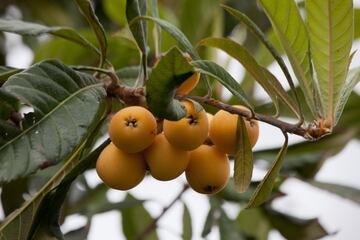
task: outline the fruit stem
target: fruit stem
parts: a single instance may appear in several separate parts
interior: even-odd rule
[[[181,197],[189,188],[189,186],[188,184],[184,184],[183,188],[179,193],[167,206],[163,208],[163,210],[158,217],[157,217],[140,233],[136,238],[136,240],[142,240],[146,239],[149,234],[156,229],[157,225],[157,223],[161,218]]]

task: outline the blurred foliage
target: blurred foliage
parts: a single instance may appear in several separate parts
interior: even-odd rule
[[[297,143],[288,147],[280,175],[277,179],[273,179],[275,187],[266,203],[258,208],[243,210],[259,182],[252,182],[248,191],[241,194],[234,191],[234,184],[231,179],[226,188],[214,196],[209,197],[210,208],[204,223],[202,237],[206,237],[214,228],[218,227],[222,239],[249,239],[266,240],[271,230],[276,230],[287,239],[303,240],[319,238],[328,234],[317,219],[300,219],[274,210],[271,206],[271,201],[284,196],[280,186],[289,177],[296,177],[317,187],[359,203],[359,189],[332,184],[314,182],[314,178],[325,162],[343,150],[352,139],[360,140],[360,96],[353,91],[334,134],[323,138],[315,144],[308,142]],[[71,186],[69,182],[60,181],[60,176],[56,182],[62,182],[63,186],[51,191],[45,191],[35,204],[41,208],[32,220],[39,224],[30,230],[35,237],[47,239],[48,229],[54,230],[53,234],[60,236],[57,220],[59,214],[61,224],[68,215],[78,214],[86,217],[87,222],[84,226],[64,234],[65,239],[85,239],[91,226],[91,218],[97,214],[114,210],[121,213],[123,233],[127,239],[136,239],[154,220],[144,206],[145,200],[137,199],[128,193],[122,201],[112,202],[107,198],[108,188],[104,183],[91,188],[85,178],[78,178]],[[279,53],[283,52],[267,18],[256,1],[220,0],[158,0],[159,16],[180,29],[195,47],[205,37],[228,37],[244,46],[251,55],[264,67],[271,65],[274,61],[270,54],[253,34],[219,5],[223,3],[242,12],[252,19],[266,35]],[[106,31],[108,52],[106,57],[110,61],[122,83],[132,87],[137,80],[141,62],[139,50],[127,24],[125,12],[126,0],[93,0],[95,13]],[[89,41],[96,45],[96,37],[79,11],[74,1],[22,0],[2,0],[0,6],[0,17],[14,18],[50,26],[65,26],[74,28]],[[97,66],[98,57],[89,49],[63,39],[47,36],[40,37],[22,37],[23,42],[34,51],[34,63],[50,58],[56,58],[70,65],[80,65]],[[25,178],[18,179],[2,186],[1,201],[5,216],[22,206],[26,199],[34,197],[36,193],[53,174],[62,168],[66,163],[61,164]],[[0,129],[14,130],[16,136],[18,129],[11,122],[12,113],[17,112],[20,104],[0,90]],[[256,84],[254,79],[246,72],[239,81],[257,112],[273,114],[274,110],[273,104],[257,100],[254,92]],[[254,152],[255,165],[268,169],[279,151],[278,147]],[[154,66],[155,58],[156,34],[153,22],[147,20],[148,56],[147,60],[150,67]],[[191,239],[193,235],[191,215],[188,209],[184,204],[183,221],[183,239]],[[181,46],[167,31],[162,30],[160,51],[165,52],[175,45]],[[239,204],[242,208],[234,220],[229,217],[223,206],[227,202]],[[6,37],[0,33],[0,66],[5,65],[8,52],[6,48]],[[19,70],[5,67],[0,67],[0,85]],[[215,50],[207,48],[196,48],[201,58],[216,59]],[[360,36],[360,9],[355,9],[354,15],[355,21],[354,36],[357,40]],[[221,99],[223,89],[214,78],[209,78],[214,90],[213,97]],[[205,95],[207,91],[205,80],[192,92],[197,95]],[[95,166],[90,158],[85,158],[87,164],[81,171],[90,170]],[[147,239],[159,239],[155,227],[149,234]],[[292,117],[280,103],[282,117]],[[233,104],[241,102],[234,96],[225,102]],[[5,136],[0,135],[0,144],[6,140]],[[47,222],[40,219],[39,214],[48,220]],[[216,109],[205,107],[211,113]],[[303,109],[305,114],[309,115],[309,109]],[[301,101],[305,101],[304,96],[300,95]],[[94,141],[102,134],[97,133]],[[121,108],[118,103],[114,108]],[[152,15],[148,8],[148,16]]]

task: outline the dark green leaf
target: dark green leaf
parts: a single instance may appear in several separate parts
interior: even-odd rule
[[[139,206],[135,206],[128,208],[123,209],[121,210],[122,218],[122,224],[123,232],[126,237],[128,240],[135,239],[142,233],[148,225],[152,223],[153,219],[143,206]],[[157,240],[158,238],[156,230],[153,230],[149,236],[148,234],[146,239],[151,240]],[[136,200],[132,195],[128,194],[127,195],[124,201],[132,201]]]
[[[2,186],[1,197],[1,201],[5,216],[7,216],[12,212],[17,209],[21,207],[22,203],[25,201],[24,196],[25,193],[28,193],[28,179],[26,178],[20,178]]]
[[[120,84],[129,86],[133,87],[138,77],[141,67],[139,66],[129,66],[131,67],[126,67],[116,70],[116,74],[118,77],[120,81]],[[147,68],[148,72],[148,76],[149,74],[150,76],[152,68]]]
[[[314,0],[306,0],[307,26],[309,34],[311,57],[320,91],[321,95],[321,103],[324,109],[325,116],[322,116],[327,119],[332,128],[335,124],[337,106],[342,95],[342,90],[345,83],[349,62],[350,52],[353,39],[353,0],[326,0],[322,1]]]
[[[19,108],[20,104],[19,105],[19,100],[14,96],[2,88],[0,88],[0,119],[7,120],[10,118],[12,112],[16,112]]]
[[[244,67],[264,89],[269,95],[272,99],[276,105],[277,99],[281,100],[298,116],[300,115],[297,104],[290,98],[282,86],[279,82],[267,69],[260,66],[252,55],[244,47],[232,40],[223,38],[208,38],[203,40],[199,43],[200,45],[211,46],[218,48],[224,51],[231,56],[240,62]]]
[[[238,150],[234,159],[234,179],[235,187],[236,191],[241,192],[239,193],[245,192],[248,188],[251,182],[252,175],[253,169],[253,156],[252,149],[249,138],[247,133],[247,129],[243,118],[238,116],[237,125],[237,142]]]
[[[176,87],[178,86],[195,72],[194,68],[183,56],[178,48],[174,47],[168,51],[166,55],[160,59],[160,61],[152,71],[150,76],[146,84],[146,97],[149,109],[153,113],[158,117],[173,120],[178,120],[185,116],[186,111],[184,110],[179,101],[174,98]]]
[[[145,16],[141,16],[143,17],[139,17],[135,20],[147,20],[152,21],[159,25],[162,29],[169,33],[174,39],[178,41],[178,42],[187,53],[191,56],[193,60],[200,60],[200,57],[193,47],[192,45],[185,35],[177,27],[166,21],[158,18],[151,17]]]
[[[96,36],[99,43],[100,50],[100,61],[99,65],[101,68],[107,56],[107,44],[106,33],[97,16],[96,15],[93,7],[90,0],[76,0],[76,2],[80,9],[82,13],[85,17],[92,29]]]
[[[269,0],[259,0],[269,18],[276,33],[288,57],[294,72],[299,82],[307,103],[310,109],[315,117],[321,115],[323,111],[316,101],[319,95],[318,89],[314,83],[311,72],[311,64],[309,54],[309,39],[305,24],[296,5],[295,1]]]
[[[99,53],[98,49],[91,43],[79,34],[78,32],[71,28],[65,27],[49,27],[39,24],[26,22],[18,20],[8,20],[0,19],[0,31],[9,32],[24,35],[36,36],[44,34],[50,34],[55,36],[60,37],[78,44],[90,49],[95,52]]]
[[[21,69],[12,68],[10,67],[0,66],[0,88],[4,82],[11,76],[23,70]]]
[[[264,215],[265,214],[271,224],[273,228],[277,229],[286,239],[299,240],[308,240],[319,239],[328,235],[326,231],[321,225],[317,219],[306,219],[306,220],[293,217],[265,207]]]
[[[268,199],[271,194],[276,179],[280,171],[284,158],[286,154],[288,143],[288,137],[286,133],[284,134],[285,138],[285,141],[282,148],[281,149],[271,167],[268,171],[264,178],[261,182],[257,187],[249,202],[246,207],[247,208],[257,207],[263,203]]]
[[[316,187],[337,195],[344,198],[352,201],[358,204],[360,204],[360,189],[355,188],[338,184],[321,182],[315,181],[310,181],[306,183],[308,183]]]
[[[253,109],[253,108],[244,92],[237,81],[223,68],[217,64],[211,61],[205,60],[202,60],[198,61],[193,61],[192,64],[196,67],[196,71],[198,71],[211,77],[215,78],[217,80],[231,92],[234,96],[238,97],[241,102],[251,109]]]
[[[192,238],[192,225],[191,216],[189,210],[185,204],[184,202],[183,207],[184,205],[183,216],[183,240],[191,240]]]
[[[49,60],[34,65],[27,70],[12,76],[4,85],[3,88],[19,98],[23,102],[30,105],[34,108],[33,120],[32,125],[0,147],[0,182],[10,181],[19,177],[28,175],[38,170],[58,163],[71,154],[79,145],[89,132],[89,127],[98,116],[99,112],[103,107],[103,99],[106,94],[101,84],[99,84],[95,78],[90,75],[75,72],[70,68],[55,60]]]

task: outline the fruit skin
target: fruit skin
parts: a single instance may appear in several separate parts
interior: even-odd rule
[[[213,114],[207,112],[206,114],[207,114],[208,121],[209,127],[214,116]]]
[[[218,192],[225,187],[230,175],[230,165],[229,160],[225,153],[220,150],[214,145],[210,146],[206,145],[202,145],[190,153],[190,161],[188,166],[185,172],[186,174],[186,178],[191,188],[200,193],[207,194],[213,194]]]
[[[178,149],[172,146],[167,140],[163,134],[158,134],[151,146],[146,149],[143,153],[151,174],[154,178],[162,181],[166,181],[174,179],[182,174],[185,170],[188,165],[190,156],[190,152]]]
[[[210,138],[215,145],[221,150],[228,154],[232,155],[236,154],[238,148],[236,145],[236,134],[238,115],[236,114],[232,114],[223,110],[219,110],[214,116],[211,122],[209,130],[209,134]],[[251,147],[254,147],[258,139],[259,133],[259,126],[257,121],[255,120],[248,121],[244,119]],[[249,111],[251,111],[242,106],[235,105],[234,107]]]
[[[163,130],[164,134],[167,139],[173,146],[182,150],[192,150],[196,148],[201,145],[208,136],[208,132],[209,126],[207,116],[205,111],[196,112],[194,104],[190,101],[183,101],[182,104],[186,108],[187,112],[185,117],[177,121],[170,121],[165,119],[163,123]]]
[[[184,95],[189,93],[190,92],[195,88],[199,81],[200,77],[200,72],[196,72],[193,74],[182,83],[176,90],[176,94],[180,95]]]
[[[105,147],[99,156],[96,163],[96,169],[97,173],[104,183],[110,187],[115,189],[122,190],[127,190],[133,188],[141,182],[145,176],[146,172],[146,164],[142,154],[138,153],[133,154],[127,153],[119,149],[111,142],[107,147]]]
[[[134,153],[139,152],[151,145],[156,136],[157,132],[157,123],[155,118],[150,111],[142,107],[136,106],[130,106],[122,109],[115,114],[110,122],[109,131],[110,138],[114,144],[116,146],[126,152],[130,153]]]

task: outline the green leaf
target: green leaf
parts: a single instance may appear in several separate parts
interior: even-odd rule
[[[74,230],[72,230],[68,232],[64,235],[64,238],[67,240],[82,240],[87,239],[90,227],[90,225],[86,225],[84,226]]]
[[[173,120],[178,120],[185,116],[186,111],[183,108],[178,100],[174,99],[176,87],[178,86],[195,72],[194,68],[184,57],[178,48],[174,47],[167,52],[165,56],[161,58],[159,62],[152,71],[146,84],[146,97],[149,109],[153,113],[158,117]]]
[[[0,88],[4,82],[6,82],[9,77],[23,70],[21,69],[12,68],[10,67],[0,66]]]
[[[138,17],[138,18],[134,20],[146,20],[151,21],[157,24],[164,30],[167,32],[180,44],[184,51],[185,51],[191,56],[193,60],[200,60],[200,57],[193,47],[191,43],[180,29],[168,22],[164,20],[157,18],[147,16]]]
[[[201,235],[202,238],[204,238],[210,233],[212,228],[214,224],[216,219],[215,218],[214,213],[215,215],[215,209],[211,208],[210,209],[207,215],[203,228]]]
[[[277,79],[265,68],[259,65],[256,60],[252,57],[251,53],[247,51],[244,47],[234,41],[229,39],[219,38],[208,38],[201,41],[198,45],[203,45],[215,47],[220,49],[224,51],[231,56],[240,62],[244,67],[264,89],[269,95],[272,99],[276,105],[277,99],[281,100],[299,117],[300,115],[298,107],[296,103],[291,99]]]
[[[250,236],[254,239],[259,240],[267,240],[271,229],[271,227],[270,223],[264,214],[261,208],[254,208],[252,209],[245,209],[241,211],[236,219],[236,222],[241,230],[242,231],[248,236]]]
[[[353,0],[306,0],[307,24],[310,40],[310,49],[313,63],[320,89],[321,97],[321,101],[324,108],[326,118],[332,127],[335,125],[336,110],[343,88],[348,70],[349,58],[353,37]]]
[[[65,39],[83,46],[90,49],[99,55],[99,50],[95,46],[73,29],[68,27],[50,27],[42,25],[35,23],[26,22],[18,20],[8,20],[0,19],[0,31],[9,32],[27,36],[36,36],[44,34],[49,34]]]
[[[355,10],[354,8],[354,39],[358,39],[360,36],[360,8],[356,8]]]
[[[128,239],[137,239],[142,232],[143,231],[144,231],[147,226],[152,223],[153,219],[143,206],[141,205],[123,209],[121,210],[122,218],[122,224],[123,232],[127,240]],[[157,235],[156,228],[155,230],[150,233],[152,234],[147,235],[146,239],[151,240],[155,240],[159,239]],[[124,201],[131,201],[136,199],[132,196],[133,195],[128,194],[127,195]]]
[[[266,217],[271,224],[273,228],[277,229],[286,239],[301,240],[305,240],[320,239],[328,235],[326,231],[321,225],[318,220],[314,218],[312,219],[301,219],[281,213],[277,211],[270,208],[265,208],[263,212]]]
[[[338,184],[321,182],[317,181],[308,181],[307,183],[311,184],[311,185],[329,192],[337,195],[344,198],[352,201],[358,204],[360,204],[360,189],[355,188]]]
[[[317,117],[322,114],[323,111],[316,101],[319,94],[317,87],[313,81],[311,71],[311,63],[309,55],[309,39],[306,27],[294,0],[259,0],[271,22],[275,32],[279,38],[282,45],[288,57],[297,78],[306,100],[313,115]]]
[[[120,84],[130,86],[130,87],[134,86],[135,83],[138,77],[141,66],[129,66],[131,67],[126,67],[119,69],[116,70],[116,74],[118,77],[120,81]],[[147,74],[150,75],[152,70],[151,68],[147,68],[148,72]]]
[[[87,74],[75,72],[70,68],[55,60],[49,60],[34,65],[28,69],[9,78],[3,87],[7,91],[34,108],[34,112],[31,125],[19,134],[0,147],[0,182],[4,182],[28,175],[38,170],[58,163],[71,154],[79,145],[89,132],[89,128],[94,120],[98,118],[99,111],[103,108],[103,100],[106,95],[104,88],[97,81],[93,76]]]
[[[20,178],[2,186],[1,199],[1,201],[5,216],[7,216],[12,212],[20,207],[25,200],[23,196],[26,193],[28,193],[28,179],[26,178]]]
[[[6,91],[4,89],[0,88],[0,119],[7,120],[10,118],[11,113],[16,111],[18,110],[20,105],[18,99],[14,96]]]
[[[217,80],[231,92],[234,96],[238,97],[241,102],[251,109],[253,109],[253,108],[244,92],[237,81],[223,68],[219,65],[211,61],[205,60],[198,60],[200,61],[196,61],[190,62],[196,67],[196,71],[198,71],[204,74],[214,78]]]
[[[47,193],[42,200],[36,212],[36,214],[32,222],[32,224],[28,238],[35,239],[43,239],[41,236],[45,234],[52,239],[52,237],[56,237],[57,239],[62,238],[62,234],[60,229],[59,222],[61,207],[72,184],[75,179],[86,170],[94,166],[99,155],[104,148],[109,144],[109,140],[108,139],[92,152],[82,159],[78,161],[57,186]]]
[[[337,107],[335,115],[335,121],[334,125],[336,125],[340,118],[344,109],[345,105],[347,102],[351,93],[356,85],[360,80],[360,67],[350,70],[347,76],[347,79],[344,86],[341,92],[339,101]]]
[[[100,61],[99,66],[102,67],[105,60],[106,60],[107,54],[107,44],[106,33],[103,27],[95,13],[95,11],[92,5],[90,0],[76,0],[76,2],[82,13],[88,22],[92,29],[95,34],[99,44],[100,50]]]
[[[288,137],[286,133],[284,134],[285,138],[285,141],[282,148],[281,149],[271,167],[268,171],[264,178],[261,182],[257,187],[250,200],[246,207],[247,208],[257,207],[259,206],[267,200],[271,193],[277,177],[280,171],[284,158],[286,154],[288,143]]]
[[[81,146],[70,156],[64,161],[65,163],[53,176],[34,196],[23,204],[22,207],[10,214],[0,226],[0,237],[7,239],[27,239],[31,229],[33,221],[34,221],[39,207],[46,194],[57,187],[61,182],[73,180],[77,175],[81,173],[90,166],[94,166],[97,158],[101,151],[109,144],[110,140],[108,139],[82,161],[78,162],[78,158],[81,154],[83,148],[86,146],[87,140],[83,140]],[[106,109],[104,105],[99,111],[99,115],[93,122],[89,129],[89,137],[91,137],[92,133],[105,112]],[[76,170],[72,169],[76,168]]]
[[[295,87],[292,79],[287,67],[286,66],[281,56],[276,50],[274,46],[273,46],[268,38],[256,24],[249,18],[244,14],[241,12],[236,10],[236,9],[223,5],[222,7],[236,18],[241,22],[245,24],[250,30],[252,32],[253,32],[264,45],[278,63],[286,78],[290,87],[293,91],[296,94],[294,95],[298,105],[300,104],[299,101],[298,97],[295,91]]]
[[[208,34],[208,30],[211,25],[214,21],[215,16],[216,12],[219,8],[218,7],[221,0],[195,0],[197,1],[189,0],[184,0],[179,2],[179,27],[189,39],[191,43],[195,44],[197,42]],[[195,22],[198,27],[193,27]],[[198,14],[200,13],[207,13],[205,14]]]
[[[183,207],[184,205],[183,212],[183,232],[182,239],[185,240],[191,240],[192,238],[192,225],[191,216],[189,210],[184,202]]]
[[[252,175],[253,169],[253,156],[252,149],[247,132],[247,129],[243,118],[238,116],[237,125],[237,142],[238,150],[234,159],[234,179],[235,187],[236,191],[240,192],[244,192],[248,189],[251,182]]]

